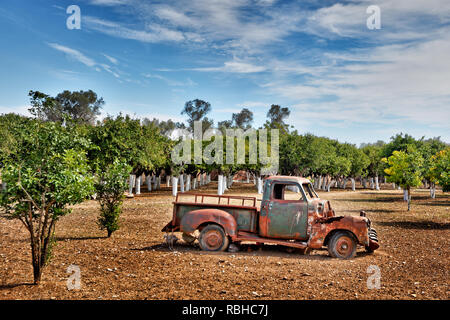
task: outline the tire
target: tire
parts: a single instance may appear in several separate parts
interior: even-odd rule
[[[355,257],[356,253],[357,244],[353,235],[348,232],[344,231],[338,231],[334,233],[328,243],[328,251],[331,256],[335,258],[344,259],[349,259]]]
[[[223,228],[218,225],[210,224],[203,228],[200,234],[199,241],[200,248],[205,251],[224,251],[228,248],[229,244],[229,239],[225,232]]]

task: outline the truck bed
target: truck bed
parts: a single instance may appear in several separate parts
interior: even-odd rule
[[[256,231],[259,209],[256,204],[258,200],[254,197],[221,195],[188,193],[179,193],[176,198],[175,202],[173,202],[174,206],[172,221],[167,224],[162,230],[163,232],[174,231],[179,231],[179,225],[182,217],[188,212],[201,209],[219,209],[227,212],[235,218],[238,225],[239,230],[252,232]]]

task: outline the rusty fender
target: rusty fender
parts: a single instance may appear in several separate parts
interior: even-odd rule
[[[358,244],[365,245],[369,244],[368,232],[368,228],[367,223],[368,219],[364,217],[354,216],[340,216],[338,217],[322,218],[315,221],[312,226],[309,240],[308,241],[308,246],[312,248],[321,248],[324,244],[325,239],[328,234],[334,230],[346,230],[352,232],[356,236]]]
[[[180,223],[180,227],[181,231],[188,233],[192,233],[201,225],[205,223],[215,223],[223,227],[225,231],[225,233],[233,238],[236,237],[237,228],[237,224],[235,218],[230,214],[222,210],[214,209],[201,209],[199,210],[194,210],[187,213],[183,216]]]

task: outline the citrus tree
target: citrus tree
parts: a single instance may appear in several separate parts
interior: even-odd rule
[[[384,158],[381,160],[389,165],[384,171],[388,176],[387,181],[395,183],[407,191],[408,212],[410,210],[411,198],[411,188],[420,186],[422,182],[422,172],[423,158],[413,145],[410,145],[407,152],[403,151],[393,151],[393,155],[388,158]]]
[[[68,206],[80,203],[94,192],[93,180],[89,174],[89,167],[85,151],[89,146],[89,141],[84,137],[79,135],[73,126],[63,126],[59,123],[47,122],[31,119],[23,119],[19,126],[11,125],[10,132],[15,140],[15,150],[6,158],[2,172],[2,179],[7,185],[6,189],[2,191],[0,198],[0,205],[4,210],[7,218],[20,220],[29,232],[31,248],[34,279],[35,285],[40,282],[43,269],[49,260],[54,239],[55,226],[60,217],[72,212]]]
[[[442,188],[444,192],[450,192],[450,146],[445,149],[440,151],[432,157],[432,163],[431,174],[433,181],[436,181]]]

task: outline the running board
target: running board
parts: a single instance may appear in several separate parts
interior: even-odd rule
[[[259,237],[259,236],[252,233],[245,232],[243,231],[239,231],[237,235],[233,240],[234,241],[248,241],[262,243],[270,243],[280,245],[297,248],[303,249],[307,248],[307,244],[306,242],[282,240],[276,239],[267,238]]]

